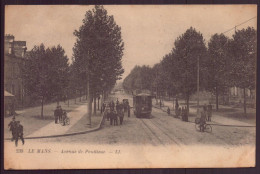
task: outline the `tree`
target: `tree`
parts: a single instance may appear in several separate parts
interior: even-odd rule
[[[34,46],[34,47],[28,54],[23,71],[23,76],[25,87],[26,93],[31,96],[37,96],[33,98],[35,99],[41,99],[41,118],[43,118],[43,110],[44,100],[47,100],[51,98],[52,94],[52,83],[50,83],[53,75],[52,72],[50,56],[46,56],[46,52],[45,47],[42,43],[40,46]]]
[[[195,92],[196,91],[197,79],[197,70],[198,66],[197,65],[198,61],[203,62],[205,61],[206,49],[207,51],[205,44],[202,34],[191,27],[191,28],[186,31],[186,32],[176,39],[175,44],[174,42],[175,47],[173,49],[173,53],[175,57],[175,61],[177,70],[175,75],[177,75],[179,83],[178,88],[185,96],[188,111],[189,109],[189,101],[191,94]],[[200,81],[202,80],[200,77]]]
[[[67,90],[69,82],[69,70],[68,59],[63,48],[59,45],[56,47],[48,48],[46,51],[46,56],[49,56],[50,58],[51,63],[52,67],[52,71],[51,72],[53,75],[51,79],[52,88],[54,97],[58,100],[57,101],[58,104],[61,99],[65,99],[67,95]]]
[[[244,92],[244,113],[246,117],[246,89],[255,89],[256,83],[256,66],[257,44],[257,34],[255,29],[251,27],[246,28],[248,29],[244,29],[236,31],[231,42],[232,65],[231,68],[230,74],[230,78],[235,86],[242,88]]]
[[[103,6],[98,5],[91,11],[87,11],[84,19],[83,20],[83,25],[77,30],[74,33],[77,39],[73,49],[73,53],[74,61],[76,67],[81,75],[83,80],[88,82],[86,82],[88,89],[88,113],[89,123],[91,126],[92,104],[93,97],[96,97],[97,93],[106,93],[106,89],[112,89],[116,82],[120,77],[124,71],[122,67],[121,61],[123,54],[124,44],[121,38],[121,29],[115,22],[113,16],[109,16]]]
[[[45,49],[45,47],[42,43],[40,46],[35,46],[32,50],[28,52],[26,59],[25,65],[22,72],[25,86],[25,92],[29,95],[35,100],[41,99],[41,118],[43,118],[43,111],[44,101],[51,101],[55,97],[64,95],[64,92],[68,83],[68,58],[64,55],[65,53],[61,46],[54,47]]]
[[[129,75],[125,78],[123,82],[123,86],[125,90],[131,93],[132,92],[135,90],[144,90],[142,89],[148,90],[152,90],[152,84],[154,77],[154,73],[152,69],[148,66],[144,66],[146,65],[142,66],[135,66],[131,71]]]
[[[227,80],[227,75],[229,71],[228,60],[230,58],[228,55],[229,42],[230,42],[228,38],[222,34],[216,34],[211,37],[211,38],[208,44],[208,50],[207,69],[208,75],[207,86],[208,90],[212,91],[215,94],[216,98],[216,110],[218,110],[219,102],[218,98],[220,92],[224,93],[224,92],[227,87],[227,83],[228,79]]]

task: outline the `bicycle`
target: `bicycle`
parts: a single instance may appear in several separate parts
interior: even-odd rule
[[[59,123],[64,126],[66,125],[69,125],[70,124],[70,120],[67,116],[62,122]]]
[[[212,132],[212,127],[208,124],[206,123],[202,126],[204,126],[204,131],[210,133]],[[199,118],[196,118],[195,121],[195,129],[198,131],[200,131],[200,123]]]

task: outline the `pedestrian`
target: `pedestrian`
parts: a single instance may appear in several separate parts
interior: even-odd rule
[[[120,106],[120,105],[117,101],[116,103],[116,112],[119,112]]]
[[[114,101],[111,101],[111,110],[114,111],[115,106]]]
[[[120,125],[122,125],[124,116],[124,113],[122,109],[118,112],[118,114],[120,121]]]
[[[128,102],[127,105],[128,117],[130,117],[130,106]]]
[[[55,124],[58,124],[59,112],[59,108],[58,105],[54,111]]]
[[[114,115],[113,111],[109,110],[108,111],[108,117],[110,121],[110,125],[113,125],[114,119]]]
[[[162,106],[161,98],[159,103],[160,105],[160,109]]]
[[[14,133],[15,143],[16,147],[18,144],[18,139],[20,138],[22,142],[23,146],[24,144],[23,131],[23,127],[20,123],[20,121],[17,121],[17,125],[15,129],[15,135]]]
[[[110,110],[108,109],[107,108],[104,112],[105,117],[107,120],[108,122],[110,119]]]
[[[117,106],[119,103],[119,101],[117,97],[116,104]]]
[[[167,110],[167,114],[170,115],[170,108],[168,106]]]
[[[212,113],[212,107],[211,102],[208,106],[207,110],[208,120],[209,121],[211,121]]]
[[[101,108],[101,113],[105,111],[106,105],[104,101]]]
[[[182,111],[181,107],[179,107],[178,112],[178,117],[181,116]]]
[[[114,126],[117,125],[118,125],[118,113],[114,111],[113,112],[113,122]]]
[[[175,103],[175,109],[178,110],[179,108],[178,99],[176,97],[176,103],[175,101],[176,105]]]
[[[60,105],[58,111],[59,122],[62,122],[62,119],[63,111]]]
[[[9,129],[12,133],[12,136],[11,141],[13,141],[15,136],[15,130],[17,126],[17,122],[15,120],[15,116],[13,116],[12,120],[8,125]]]
[[[203,109],[201,113],[200,124],[200,131],[204,132],[204,126],[206,123],[206,106],[203,106]]]

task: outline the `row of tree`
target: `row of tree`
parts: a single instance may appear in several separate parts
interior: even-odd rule
[[[229,87],[237,86],[244,90],[244,111],[246,114],[246,89],[255,89],[256,81],[256,56],[257,46],[256,42],[257,38],[255,29],[250,27],[249,28],[236,31],[232,38],[228,38],[223,34],[214,34],[211,38],[207,45],[206,44],[202,34],[191,27],[183,34],[176,39],[172,51],[164,56],[160,63],[156,64],[151,68],[147,66],[140,67],[136,66],[126,78],[124,79],[123,86],[128,92],[137,89],[149,89],[157,92],[157,96],[166,92],[172,96],[176,96],[178,94],[182,94],[186,101],[188,109],[189,105],[190,96],[196,92],[197,86],[198,66],[199,68],[199,79],[200,89],[212,92],[216,97],[216,109],[218,109],[218,100],[219,94],[224,94]]]
[[[107,94],[114,86],[116,82],[124,72],[121,61],[123,55],[124,45],[121,36],[121,28],[116,23],[113,16],[109,16],[103,6],[97,5],[93,9],[86,12],[82,26],[74,32],[76,39],[73,49],[72,63],[69,65],[67,57],[63,48],[59,45],[56,47],[48,48],[46,49],[42,43],[40,46],[35,46],[32,50],[28,52],[27,59],[24,67],[23,76],[25,80],[25,87],[26,91],[31,97],[35,96],[36,99],[41,99],[42,103],[42,111],[41,115],[43,118],[43,107],[44,101],[52,100],[55,98],[58,102],[63,98],[76,97],[77,91],[81,95],[86,94],[88,101],[88,116],[89,120],[88,124],[91,124],[92,104],[94,101],[94,115],[96,111],[96,99],[104,98]]]

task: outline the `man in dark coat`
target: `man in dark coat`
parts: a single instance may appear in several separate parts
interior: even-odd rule
[[[123,122],[124,114],[123,109],[120,109],[118,113],[118,115],[120,120],[120,124],[121,126]]]
[[[62,119],[63,111],[61,107],[62,106],[57,106],[59,107],[58,112],[59,123],[60,122],[62,122]]]
[[[114,126],[117,125],[118,125],[118,113],[117,113],[114,111],[112,111],[113,115],[112,114],[113,120],[112,118]]]
[[[18,138],[19,140],[19,137],[24,145],[23,131],[23,127],[20,123],[20,121],[17,121],[17,125],[15,129],[15,135],[14,133],[15,137],[14,135],[15,140],[15,144],[17,147],[18,143]]]
[[[167,114],[170,115],[170,108],[168,106],[167,110]]]
[[[204,132],[204,126],[206,123],[206,106],[203,106],[203,111],[201,112],[200,125],[200,131]]]
[[[8,125],[9,129],[12,133],[12,137],[11,141],[15,140],[14,139],[14,135],[15,137],[14,133],[15,135],[15,129],[17,126],[17,122],[15,121],[15,117],[13,117],[12,120]]]
[[[56,124],[58,124],[59,112],[59,108],[58,105],[54,111],[55,123]]]

